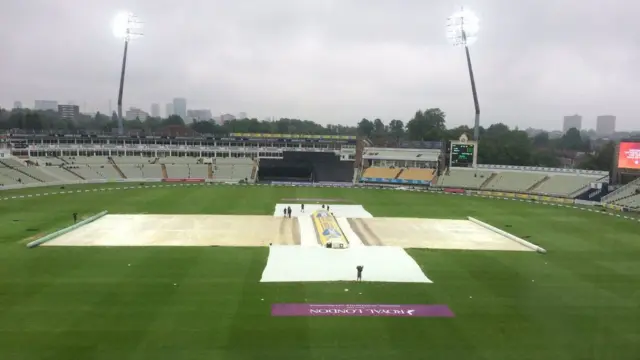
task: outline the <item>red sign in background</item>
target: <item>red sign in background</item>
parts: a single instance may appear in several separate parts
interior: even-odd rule
[[[621,142],[619,147],[618,164],[618,168],[631,169],[636,169],[640,170],[640,142]]]

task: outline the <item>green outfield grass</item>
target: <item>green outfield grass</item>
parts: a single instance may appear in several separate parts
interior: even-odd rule
[[[640,223],[594,212],[515,201],[383,190],[266,187],[204,186],[95,191],[96,186],[64,189],[90,189],[86,192],[0,200],[0,360],[172,359],[276,359],[281,360],[466,359],[639,359],[640,347]],[[73,211],[85,217],[107,209],[110,213],[270,214],[281,198],[345,198],[362,205],[375,216],[458,218],[473,216],[546,248],[549,254],[472,251],[409,250],[434,284],[331,283],[265,284],[258,282],[267,259],[268,248],[176,247],[172,248],[24,247],[31,238],[71,225]],[[448,304],[456,318],[271,318],[271,302],[306,302],[317,303],[383,303]],[[0,197],[62,191],[42,188],[0,192]],[[344,292],[345,287],[358,290]]]

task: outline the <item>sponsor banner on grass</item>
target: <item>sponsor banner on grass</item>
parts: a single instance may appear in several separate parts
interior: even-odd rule
[[[352,187],[353,185],[353,183],[349,182],[325,182],[321,181],[313,184],[324,186],[343,187]]]
[[[314,183],[308,182],[296,182],[276,181],[272,181],[268,184],[274,185],[278,185],[299,186],[310,186],[308,187],[317,186],[342,187],[352,187],[353,185],[352,183],[338,182],[318,182]]]
[[[490,191],[482,191],[468,190],[467,193],[483,196],[497,197],[504,198],[515,198],[525,200],[531,200],[548,202],[557,203],[568,204],[572,204],[575,202],[574,199],[565,198],[550,196],[537,195],[533,194],[513,193]],[[444,190],[447,191],[447,189]]]
[[[443,191],[447,193],[464,193],[465,191],[464,189],[456,188],[445,188]]]
[[[361,177],[360,182],[379,183],[387,183],[405,185],[430,185],[432,181],[422,180],[416,180],[400,179],[378,178]]]
[[[295,303],[281,303],[277,304],[272,304],[271,311],[272,316],[368,316],[391,317],[454,317],[454,315],[447,305],[401,304],[317,304]]]
[[[164,182],[179,182],[194,183],[198,183],[205,182],[205,179],[203,178],[166,178],[161,180]]]
[[[270,184],[273,185],[280,185],[299,186],[313,186],[314,184],[310,182],[296,182],[276,181],[271,181]]]

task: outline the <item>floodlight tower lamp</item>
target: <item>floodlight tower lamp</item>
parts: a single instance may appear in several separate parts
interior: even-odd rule
[[[447,25],[447,36],[454,46],[464,46],[470,79],[475,110],[474,129],[474,140],[478,141],[479,135],[480,110],[474,74],[468,45],[469,46],[476,41],[479,30],[479,20],[472,12],[461,8],[461,10],[452,15],[448,20]]]
[[[129,41],[140,36],[144,35],[138,30],[142,28],[142,24],[134,14],[130,13],[121,13],[116,18],[114,22],[113,31],[115,36],[124,39],[124,50],[122,64],[117,106],[118,112],[118,132],[121,136],[123,133],[122,101],[127,56]]]

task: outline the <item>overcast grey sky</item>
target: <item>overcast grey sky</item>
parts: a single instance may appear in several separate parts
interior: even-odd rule
[[[138,106],[148,111],[153,101],[163,105],[179,95],[188,99],[188,108],[210,108],[214,113],[243,111],[260,118],[268,116],[302,118],[324,123],[354,124],[363,117],[408,120],[417,108],[440,107],[446,112],[448,125],[473,124],[473,105],[463,49],[451,47],[445,36],[446,18],[461,5],[471,8],[481,19],[479,39],[471,48],[484,124],[500,121],[512,126],[560,129],[563,115],[583,114],[583,127],[595,127],[595,117],[600,114],[618,115],[618,129],[640,128],[638,105],[640,90],[640,27],[637,22],[640,2],[617,0],[186,0],[3,0],[0,26],[0,106],[11,107],[15,99],[32,108],[34,99],[72,100],[90,110],[107,111],[110,98],[115,110],[123,43],[112,36],[111,25],[115,15],[125,9],[138,14],[145,23],[144,37],[131,45],[129,53],[124,106]]]

